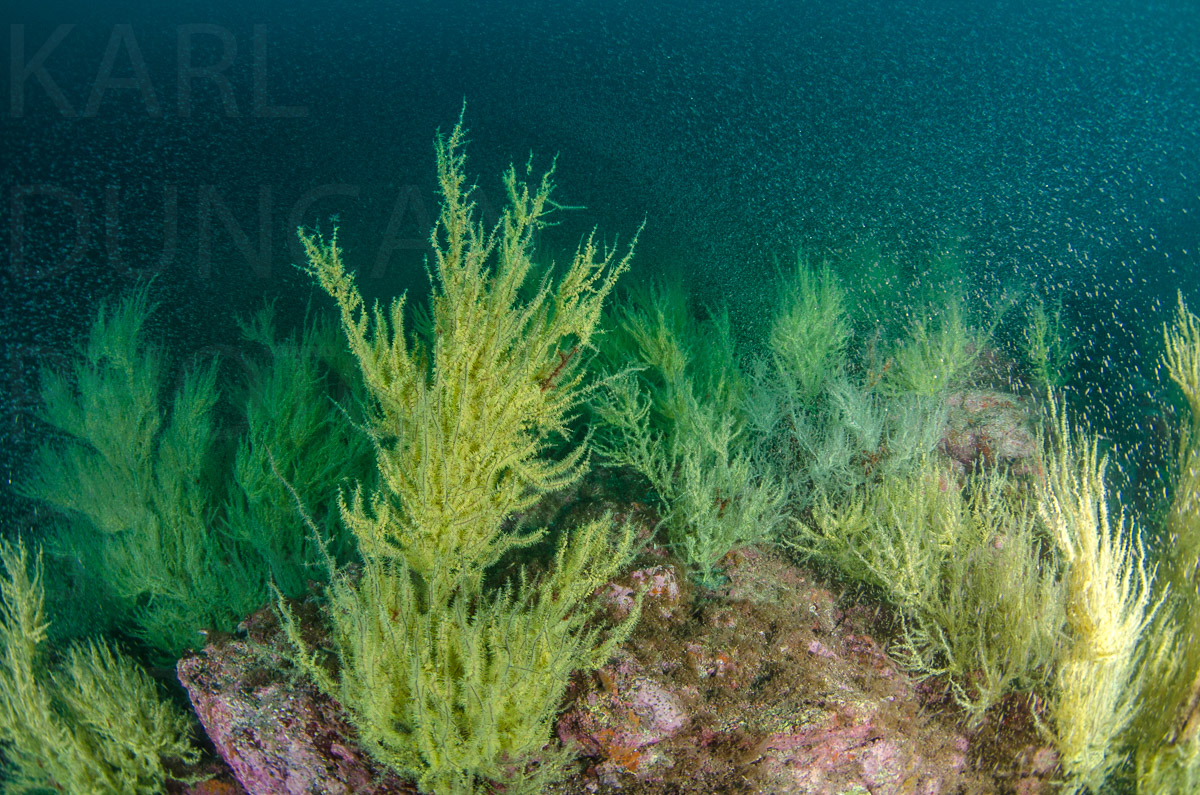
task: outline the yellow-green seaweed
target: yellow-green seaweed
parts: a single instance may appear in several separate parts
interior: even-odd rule
[[[191,743],[191,721],[179,708],[162,698],[150,677],[131,660],[101,641],[72,646],[57,669],[48,664],[46,647],[48,622],[45,616],[40,552],[31,559],[24,542],[0,542],[0,720],[0,744],[6,764],[0,772],[0,785],[7,794],[50,790],[82,795],[144,795],[164,792],[167,779],[175,778],[166,760],[195,765],[201,753]]]
[[[592,235],[584,241],[561,279],[542,278],[531,295],[527,291],[535,235],[554,207],[550,171],[533,186],[512,167],[503,177],[509,203],[495,227],[483,227],[465,177],[462,120],[448,136],[437,136],[436,152],[443,207],[434,234],[433,298],[425,336],[406,331],[403,300],[368,311],[333,238],[301,233],[310,272],[336,302],[350,349],[360,367],[371,402],[367,428],[375,448],[378,482],[361,483],[341,503],[342,518],[353,534],[363,561],[361,572],[338,571],[330,587],[331,644],[339,657],[337,675],[331,675],[304,642],[287,607],[284,617],[301,666],[346,709],[368,751],[383,763],[413,778],[424,793],[490,792],[496,781],[509,793],[539,793],[547,781],[563,776],[569,753],[552,745],[551,725],[571,672],[601,666],[631,630],[640,610],[606,634],[598,627],[593,593],[630,561],[633,545],[632,528],[615,529],[607,516],[562,536],[551,570],[539,579],[524,573],[497,591],[484,588],[484,573],[506,553],[533,544],[544,531],[515,533],[508,521],[547,494],[577,481],[587,466],[586,442],[552,458],[555,443],[567,436],[571,415],[589,388],[584,367],[603,302],[630,260],[601,250]]]

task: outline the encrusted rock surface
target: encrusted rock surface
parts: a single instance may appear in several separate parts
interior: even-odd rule
[[[241,624],[237,635],[211,639],[202,653],[183,658],[176,669],[210,740],[249,795],[308,795],[315,792],[331,795],[414,793],[392,774],[385,774],[356,744],[354,732],[337,704],[296,674],[279,652],[288,646],[273,608],[263,608]]]
[[[727,582],[718,593],[692,586],[664,551],[651,548],[640,559],[640,568],[600,592],[615,620],[628,611],[638,590],[646,593],[641,623],[613,660],[600,670],[575,676],[557,726],[558,738],[579,753],[579,773],[550,790],[558,795],[627,793],[770,793],[774,795],[1048,793],[1057,761],[1038,735],[1032,713],[1039,706],[1016,698],[990,723],[970,735],[937,681],[919,683],[898,667],[883,649],[889,630],[887,611],[844,599],[832,586],[774,552],[752,548],[735,551],[723,561]],[[354,742],[354,732],[337,705],[297,675],[280,650],[287,647],[274,612],[266,608],[245,621],[238,635],[213,640],[202,653],[179,662],[179,673],[216,748],[250,795],[314,793],[398,793],[415,791],[379,769]],[[300,613],[303,633],[318,646],[323,632],[317,613]]]
[[[922,690],[887,655],[870,633],[878,622],[874,610],[840,606],[836,595],[811,575],[771,553],[746,548],[726,558],[727,585],[718,595],[663,585],[676,579],[667,565],[633,574],[660,586],[647,599],[642,623],[619,657],[595,674],[576,678],[570,706],[559,722],[559,738],[575,745],[590,764],[578,779],[558,786],[558,793],[775,793],[782,795],[994,792],[994,780],[971,772],[969,739],[947,711],[925,708]]]
[[[969,470],[977,466],[1006,466],[1019,473],[1028,473],[1036,465],[1037,439],[1034,423],[1035,409],[1028,399],[1007,393],[985,390],[969,390],[951,394],[947,399],[947,425],[939,448],[958,467]]]

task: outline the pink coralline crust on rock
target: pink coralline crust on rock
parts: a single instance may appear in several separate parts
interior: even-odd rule
[[[862,787],[873,793],[920,792],[934,794],[954,791],[966,766],[966,756],[944,745],[931,749],[936,759],[926,760],[916,743],[886,727],[878,725],[869,717],[842,712],[819,724],[791,734],[776,734],[769,739],[762,763],[764,777],[773,783],[774,791],[782,793],[814,793],[839,792],[848,787]]]
[[[787,795],[823,795],[863,789],[877,795],[906,793],[947,794],[974,783],[967,767],[967,738],[938,720],[920,717],[922,706],[915,683],[895,663],[870,633],[875,609],[842,608],[829,586],[770,551],[749,548],[735,551],[722,562],[727,581],[721,590],[697,599],[688,591],[668,617],[649,611],[614,662],[573,682],[570,705],[558,723],[559,737],[591,761],[581,779],[554,791],[566,795],[627,790],[641,793],[755,791]]]
[[[641,738],[643,745],[673,736],[684,726],[687,720],[687,714],[679,697],[651,679],[639,678],[634,681],[631,693],[627,694],[627,699],[634,713],[643,716]]]
[[[675,568],[669,565],[660,565],[649,568],[636,570],[630,576],[631,581],[645,586],[647,598],[655,599],[669,605],[678,602],[681,594]]]
[[[619,582],[610,583],[602,593],[603,599],[612,607],[618,616],[625,616],[632,610],[638,593],[644,593],[643,610],[650,610],[667,619],[681,602],[682,591],[676,569],[673,565],[657,565],[633,571]]]
[[[336,704],[306,681],[294,676],[276,650],[287,647],[273,610],[267,607],[242,623],[240,637],[225,637],[209,643],[202,653],[181,659],[176,669],[209,738],[249,795],[306,795],[317,792],[332,795],[410,793],[394,775],[385,775],[355,743],[353,730]]]
[[[768,766],[777,768],[776,775],[790,780],[799,792],[822,792],[827,785],[841,786],[848,781],[867,787],[872,792],[894,785],[903,771],[920,767],[920,758],[912,758],[895,742],[885,738],[869,721],[840,727],[835,721],[833,726],[824,726],[795,735],[772,738],[769,745]]]
[[[598,671],[601,688],[587,693],[558,723],[558,736],[564,744],[579,748],[586,754],[614,761],[630,773],[637,773],[654,757],[647,748],[676,735],[687,723],[688,715],[681,697],[657,681],[644,675],[639,665],[629,657],[623,657]]]

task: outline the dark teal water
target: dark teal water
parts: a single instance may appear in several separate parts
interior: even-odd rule
[[[431,141],[435,129],[452,125],[464,100],[484,209],[493,213],[502,200],[497,174],[512,159],[557,157],[561,200],[587,209],[567,213],[545,243],[569,247],[595,223],[609,241],[646,223],[632,281],[677,269],[705,300],[728,299],[743,330],[761,324],[775,258],[789,260],[798,247],[841,252],[872,241],[916,263],[941,250],[956,250],[983,295],[1012,280],[1062,300],[1081,342],[1075,402],[1116,446],[1129,451],[1163,420],[1164,389],[1157,374],[1160,330],[1179,290],[1200,307],[1200,5],[1193,2],[535,2],[520,3],[410,2],[285,3],[7,3],[10,98],[3,116],[5,260],[0,270],[2,481],[15,476],[31,440],[37,365],[64,355],[100,300],[152,273],[168,305],[162,327],[182,356],[223,349],[232,337],[231,315],[277,295],[289,309],[303,307],[311,288],[292,267],[296,224],[342,224],[343,240],[367,293],[381,297],[423,286],[427,232],[436,211]]]

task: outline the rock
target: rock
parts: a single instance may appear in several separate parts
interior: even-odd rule
[[[575,708],[558,722],[558,736],[565,744],[579,748],[585,756],[601,758],[601,762],[594,770],[594,774],[615,784],[623,771],[644,779],[660,764],[669,764],[655,746],[677,734],[688,722],[688,713],[679,694],[668,689],[644,672],[636,661],[624,654],[621,661],[610,664],[599,672],[602,688],[590,690],[575,701]]]
[[[558,736],[591,762],[584,775],[553,790],[563,795],[601,792],[674,793],[769,792],[784,795],[854,792],[928,794],[988,790],[985,779],[968,769],[969,740],[954,723],[926,710],[917,684],[890,659],[874,638],[871,611],[839,608],[830,587],[772,552],[751,548],[732,552],[723,563],[728,580],[720,593],[673,592],[671,610],[658,610],[656,594],[648,594],[642,621],[618,658],[596,673],[575,678],[570,706],[558,723]],[[679,581],[658,566],[659,581],[642,575],[643,582]]]
[[[167,791],[173,795],[246,795],[245,791],[236,780],[230,780],[230,773],[227,769],[220,771],[213,771],[214,777],[194,784],[177,786],[173,784],[168,784]]]
[[[767,549],[749,548],[731,552],[721,563],[726,579],[719,591],[702,590],[688,581],[661,548],[643,552],[643,567],[598,591],[615,621],[626,614],[638,590],[646,594],[640,623],[612,660],[599,670],[575,675],[556,728],[557,738],[580,757],[582,772],[547,789],[548,795],[769,792],[778,795],[986,793],[1000,791],[1045,792],[1052,779],[1056,759],[1039,745],[1032,705],[1015,704],[985,722],[984,735],[967,735],[943,683],[935,679],[918,684],[885,653],[888,613],[875,605],[848,602],[834,586]],[[248,793],[413,793],[412,787],[384,772],[355,744],[353,730],[337,705],[300,677],[279,651],[289,648],[273,610],[265,609],[244,622],[238,635],[212,640],[203,653],[181,661],[178,671],[213,742]],[[298,615],[303,634],[318,648],[324,631],[315,611]]]
[[[969,470],[978,466],[1004,465],[1020,475],[1035,471],[1038,449],[1033,409],[1026,399],[1002,392],[983,390],[969,390],[950,395],[947,399],[947,425],[940,446],[941,451],[964,469]]]
[[[289,647],[273,608],[264,608],[240,624],[238,635],[212,639],[201,653],[181,659],[176,669],[207,734],[248,795],[307,795],[314,792],[329,795],[416,793],[392,774],[383,772],[356,744],[353,730],[337,704],[300,676],[279,652]]]

